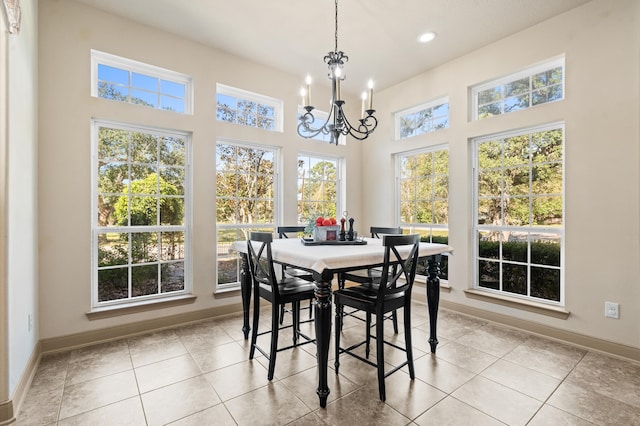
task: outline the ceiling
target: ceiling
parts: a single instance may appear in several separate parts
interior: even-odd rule
[[[385,88],[583,4],[590,0],[342,0],[338,7],[338,48],[349,56],[343,90],[355,93],[364,89],[368,79],[373,78],[377,90]],[[237,55],[300,76],[298,85],[302,86],[304,77],[308,72],[317,81],[325,78],[327,70],[323,60],[324,55],[335,47],[335,13],[334,0],[75,0],[85,4]],[[416,37],[426,31],[435,31],[439,36],[429,44],[419,44]]]

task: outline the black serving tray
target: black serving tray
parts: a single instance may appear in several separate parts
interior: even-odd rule
[[[325,245],[366,245],[368,241],[364,240],[344,241],[337,240],[315,241],[311,239],[307,239],[301,238],[301,243],[306,246]]]

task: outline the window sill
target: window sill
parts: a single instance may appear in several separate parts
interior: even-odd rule
[[[517,298],[497,294],[475,289],[466,289],[464,291],[467,296],[472,298],[486,301],[521,310],[524,310],[535,313],[550,316],[561,319],[567,319],[571,313],[565,309],[565,308]]]
[[[150,300],[133,304],[119,305],[97,308],[93,309],[85,314],[89,320],[94,320],[114,317],[149,311],[194,303],[197,297],[197,296],[190,294],[167,298]]]

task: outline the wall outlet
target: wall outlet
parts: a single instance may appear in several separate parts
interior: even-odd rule
[[[605,317],[619,319],[619,304],[617,303],[609,302],[605,302]]]
[[[33,322],[32,315],[30,314],[28,314],[28,330],[30,333],[33,327]]]

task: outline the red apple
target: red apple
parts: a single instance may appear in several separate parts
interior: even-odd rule
[[[332,225],[336,225],[337,222],[335,218],[333,217],[332,217],[328,220],[330,220]]]
[[[324,219],[322,223],[322,226],[328,226],[332,225],[332,224],[331,220],[327,219]]]

